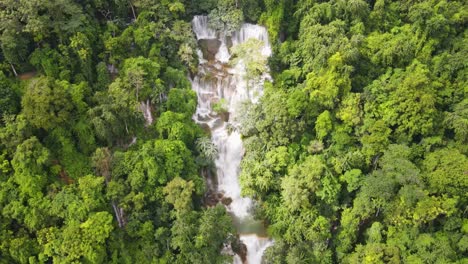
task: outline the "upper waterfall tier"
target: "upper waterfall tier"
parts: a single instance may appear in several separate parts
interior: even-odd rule
[[[193,30],[197,37],[197,39],[216,39],[216,31],[209,28],[208,23],[208,17],[206,16],[195,16],[192,21],[192,24]]]
[[[192,25],[194,33],[196,34],[197,40],[204,39],[216,39],[220,40],[222,44],[218,51],[219,57],[215,58],[224,63],[230,59],[226,54],[227,50],[227,36],[231,35],[232,46],[234,46],[245,42],[249,39],[257,39],[263,41],[264,45],[261,51],[263,55],[267,57],[271,55],[271,48],[268,37],[268,33],[265,27],[257,25],[246,23],[243,24],[240,29],[234,32],[217,32],[209,27],[208,18],[207,16],[195,16],[192,21]]]
[[[266,28],[262,27],[262,26],[245,23],[246,24],[243,24],[239,31],[234,32],[232,35],[232,39],[233,45],[235,45],[246,42],[249,39],[257,39],[261,41],[263,41],[264,45],[262,48],[262,55],[267,57],[271,55],[271,47],[269,42],[268,35]]]

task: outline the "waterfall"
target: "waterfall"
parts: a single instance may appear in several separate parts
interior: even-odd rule
[[[141,103],[140,101],[140,109],[143,113],[144,118],[146,122],[146,126],[148,126],[152,124],[153,122],[153,117],[151,111],[151,104],[149,98],[146,102],[142,101]]]
[[[215,56],[216,60],[223,63],[228,63],[230,58],[230,55],[227,46],[226,41],[226,37],[223,37],[221,42],[221,46],[220,46],[218,51]]]
[[[208,17],[206,16],[195,16],[193,20],[192,21],[192,26],[193,30],[196,35],[197,39],[216,39],[216,31],[208,27]]]
[[[218,156],[215,161],[217,176],[216,192],[221,193],[225,198],[230,198],[230,202],[226,206],[232,216],[241,240],[248,250],[244,260],[238,254],[234,258],[234,263],[255,264],[260,264],[264,250],[273,243],[265,234],[265,228],[262,222],[254,220],[251,211],[254,204],[253,200],[247,197],[242,197],[239,181],[240,163],[244,153],[241,135],[234,129],[237,125],[233,121],[241,102],[248,101],[255,103],[262,94],[264,80],[271,77],[265,72],[260,81],[253,84],[248,84],[245,78],[245,67],[241,60],[235,65],[226,64],[230,61],[229,44],[236,45],[243,43],[252,37],[264,42],[261,52],[263,56],[271,56],[271,50],[266,29],[258,25],[244,24],[237,32],[233,32],[232,37],[227,37],[226,32],[216,32],[208,28],[208,18],[204,16],[195,16],[192,22],[193,29],[199,42],[204,40],[207,46],[218,47],[215,56],[202,58],[204,52],[196,51],[200,57],[197,75],[191,80],[193,90],[197,92],[198,102],[196,112],[193,118],[196,122],[209,128],[212,141],[218,149]],[[227,114],[222,114],[214,112],[212,107],[222,99],[226,102]]]
[[[235,45],[242,43],[251,38],[254,38],[262,41],[266,44],[262,47],[262,55],[267,56],[267,57],[271,55],[271,47],[269,43],[268,34],[266,28],[258,25],[255,25],[247,23],[243,24],[239,31],[234,32],[232,36],[232,41],[234,46]]]

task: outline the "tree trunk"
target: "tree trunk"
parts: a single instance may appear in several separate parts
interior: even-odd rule
[[[106,157],[100,162],[100,166],[97,166],[97,169],[102,176],[104,177],[106,186],[106,188],[111,180],[110,167],[111,169],[111,160],[112,156],[108,149],[106,148],[105,147],[105,151]],[[113,209],[120,228],[124,227],[125,226],[124,213],[122,208],[119,208],[114,200],[112,200],[111,203]]]
[[[140,90],[139,86],[141,85],[137,84],[136,87],[136,98],[138,102],[139,100],[139,88]]]
[[[123,212],[122,208],[117,207],[117,206],[114,201],[112,201],[112,205],[116,218],[118,222],[119,227],[122,228],[125,224],[123,217]]]
[[[136,19],[136,13],[134,8],[131,2],[130,1],[130,5],[134,19],[135,21]]]
[[[18,75],[16,70],[13,64],[10,63],[10,65],[14,73],[15,77],[19,76]]]

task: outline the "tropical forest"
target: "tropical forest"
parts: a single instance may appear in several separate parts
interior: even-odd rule
[[[468,264],[468,3],[463,0],[0,0],[0,264],[104,263],[123,264],[384,264]]]

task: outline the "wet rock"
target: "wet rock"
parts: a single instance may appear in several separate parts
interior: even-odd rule
[[[211,61],[215,60],[215,56],[218,51],[220,46],[221,46],[221,41],[220,41],[216,39],[202,39],[198,41],[199,43],[199,45],[203,54],[204,59]]]
[[[204,200],[204,205],[208,207],[210,207],[215,206],[218,202],[218,200],[216,196],[212,193],[209,193],[205,195]]]
[[[224,122],[228,122],[229,120],[230,113],[226,111],[225,112],[221,112],[220,115],[221,120]]]
[[[228,197],[223,197],[221,200],[222,203],[226,206],[230,205],[232,202],[232,198]]]
[[[202,129],[203,130],[207,133],[210,134],[211,132],[211,130],[208,124],[204,123],[201,123],[199,124]]]
[[[241,241],[239,237],[236,237],[238,238],[234,241],[233,241],[231,246],[234,253],[236,253],[241,259],[243,263],[246,263],[247,259],[247,246]]]
[[[218,119],[213,120],[211,125],[211,129],[213,129],[214,130],[219,128],[223,126],[224,124],[223,120],[220,118],[216,118]]]
[[[204,201],[205,206],[211,207],[216,205],[221,202],[222,203],[227,206],[228,205],[232,202],[232,199],[228,197],[224,197],[224,193],[220,192],[219,192],[210,191],[205,194]]]
[[[243,243],[241,243],[240,250],[238,253],[238,254],[240,257],[243,263],[246,263],[247,259],[247,246]]]
[[[230,50],[233,45],[232,38],[231,36],[227,36],[226,39],[226,45],[229,50]]]

